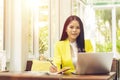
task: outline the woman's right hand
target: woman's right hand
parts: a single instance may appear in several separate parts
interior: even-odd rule
[[[53,73],[57,72],[57,67],[53,65],[51,65],[49,69],[49,71]]]

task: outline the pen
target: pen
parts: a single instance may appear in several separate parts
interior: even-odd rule
[[[55,64],[53,64],[52,60],[47,59],[45,59],[51,63],[51,65],[52,65],[56,67]]]
[[[50,62],[50,64],[54,66],[55,67],[56,67],[55,64],[53,64],[52,60],[50,60],[44,57],[44,59],[49,62]]]
[[[48,58],[43,57],[43,59],[51,63],[51,66],[52,64],[55,68],[56,67],[55,64],[53,64],[52,60],[46,59]]]

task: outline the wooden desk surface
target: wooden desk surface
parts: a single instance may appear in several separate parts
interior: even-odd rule
[[[44,73],[36,73],[22,72],[4,72],[0,73],[0,80],[109,80],[114,79],[115,75],[115,72],[110,72],[110,74],[106,75],[71,75],[73,74],[69,75],[59,75],[61,74],[57,75],[48,75]]]

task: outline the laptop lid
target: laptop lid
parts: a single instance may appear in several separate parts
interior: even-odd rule
[[[113,57],[113,53],[80,53],[79,52],[78,57],[76,68],[76,72],[74,73],[79,74],[105,74],[110,72],[111,70],[112,63]]]

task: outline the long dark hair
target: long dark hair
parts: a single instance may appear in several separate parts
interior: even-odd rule
[[[68,36],[66,30],[70,22],[74,20],[77,20],[80,26],[80,33],[76,40],[78,49],[78,52],[85,52],[85,46],[84,37],[84,33],[83,24],[81,20],[78,16],[72,15],[70,16],[66,19],[66,20],[64,24],[64,26],[62,34],[60,41],[65,40],[69,37]]]

